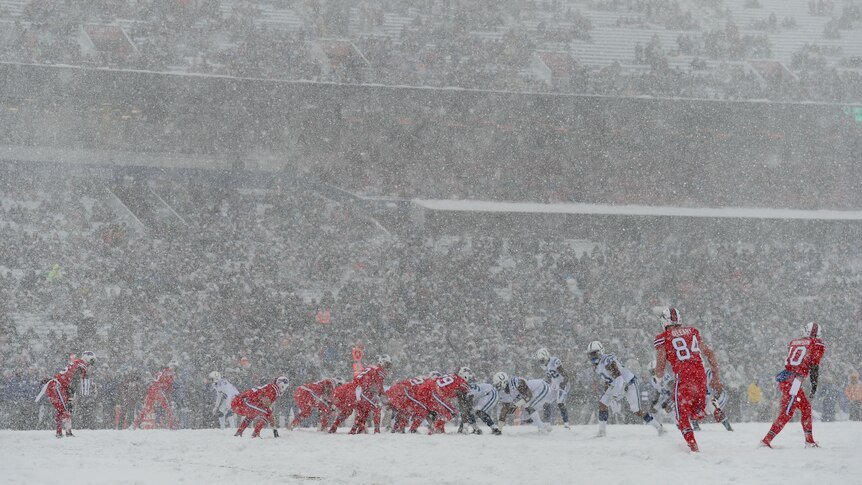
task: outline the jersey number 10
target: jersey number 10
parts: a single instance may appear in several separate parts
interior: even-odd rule
[[[796,366],[802,363],[807,353],[807,348],[803,346],[797,346],[791,348],[785,364],[786,365]]]
[[[686,340],[681,337],[674,338],[671,343],[676,352],[677,358],[680,361],[685,361],[690,359],[693,353],[699,353],[700,351],[697,338],[693,335],[690,349]]]

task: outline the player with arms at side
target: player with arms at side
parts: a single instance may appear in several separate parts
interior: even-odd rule
[[[134,428],[139,428],[142,421],[147,415],[155,411],[155,405],[158,404],[162,409],[167,417],[169,429],[174,429],[174,422],[169,398],[173,393],[173,384],[175,372],[179,365],[176,359],[172,359],[166,368],[161,371],[155,376],[153,381],[147,391],[144,404],[133,425]]]
[[[701,357],[701,352],[705,356],[713,373],[711,385],[716,392],[721,392],[723,387],[719,378],[719,367],[714,352],[704,341],[697,328],[682,325],[678,309],[668,306],[662,313],[661,320],[665,330],[656,337],[654,343],[656,350],[656,365],[653,385],[659,391],[663,380],[666,366],[670,364],[675,375],[675,382],[673,395],[676,413],[677,424],[691,451],[698,453],[699,449],[695,438],[690,419],[701,420],[706,414],[706,399],[707,377]]]
[[[537,352],[537,358],[546,375],[545,380],[550,384],[551,388],[552,397],[551,401],[556,402],[558,408],[565,428],[570,429],[568,413],[565,403],[565,399],[568,392],[566,387],[569,379],[568,373],[563,367],[559,357],[552,356],[547,348],[540,348]],[[549,402],[544,405],[544,413],[545,421],[551,423],[552,407],[552,402]]]
[[[216,398],[213,410],[213,414],[218,417],[220,429],[225,429],[226,425],[226,421],[232,427],[236,427],[236,415],[232,411],[230,407],[232,401],[239,393],[235,386],[222,376],[220,372],[216,371],[212,371],[208,376],[211,381],[212,387],[216,394]]]
[[[45,384],[36,400],[38,402],[44,393],[48,396],[56,411],[55,419],[56,425],[56,438],[63,438],[63,428],[67,436],[72,437],[71,419],[72,407],[70,401],[70,390],[75,376],[80,372],[82,379],[87,379],[87,371],[96,361],[95,353],[89,351],[84,351],[80,358],[73,358],[68,365]]]
[[[771,442],[793,416],[798,407],[802,414],[801,423],[805,437],[805,447],[818,447],[812,435],[812,415],[810,402],[801,386],[802,381],[810,375],[811,383],[811,397],[813,398],[817,389],[819,373],[819,364],[825,352],[825,346],[822,340],[822,327],[813,321],[806,325],[805,331],[807,336],[792,340],[788,347],[788,356],[785,361],[785,369],[776,376],[782,398],[781,413],[774,422],[767,434],[761,442],[761,446],[771,448]]]
[[[273,430],[273,437],[278,439],[279,435],[272,408],[273,403],[290,387],[288,377],[280,376],[271,383],[244,391],[236,396],[231,403],[232,410],[238,415],[244,417],[234,436],[241,437],[246,428],[254,421],[258,420],[251,438],[259,438],[262,429],[268,422]]]

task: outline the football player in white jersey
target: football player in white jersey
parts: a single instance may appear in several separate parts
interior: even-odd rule
[[[605,437],[609,415],[608,406],[619,407],[619,403],[625,398],[632,413],[642,418],[645,423],[653,426],[661,436],[664,431],[661,422],[655,419],[642,407],[638,380],[631,371],[624,367],[614,354],[605,354],[603,345],[598,341],[593,341],[588,345],[587,352],[590,361],[595,367],[595,372],[605,383],[607,387],[599,402],[599,430],[597,437]]]
[[[544,417],[546,422],[551,422],[552,408],[552,403],[556,402],[558,408],[565,428],[570,429],[568,413],[565,403],[565,399],[568,391],[567,386],[569,377],[566,371],[563,367],[559,358],[551,355],[547,348],[540,348],[537,352],[537,358],[541,366],[546,375],[545,379],[551,386],[552,399],[544,405]]]
[[[540,433],[551,432],[551,425],[542,421],[537,410],[552,398],[550,391],[550,386],[544,379],[536,379],[526,380],[520,377],[510,377],[504,372],[499,372],[493,376],[493,385],[499,392],[500,401],[502,405],[498,421],[499,425],[503,425],[509,413],[521,407],[532,423],[536,425]]]
[[[668,415],[675,421],[674,404],[672,388],[673,389],[674,376],[670,367],[666,368],[662,382],[657,382],[657,378],[654,375],[657,360],[653,359],[649,364],[649,372],[654,383],[649,389],[649,393],[651,405],[651,411],[656,413]]]
[[[212,371],[209,375],[213,388],[216,394],[215,404],[213,410],[213,414],[218,417],[219,424],[221,429],[225,429],[226,421],[233,429],[237,426],[236,421],[236,417],[231,408],[231,403],[233,399],[238,393],[237,388],[226,379],[217,371]]]
[[[501,431],[491,416],[492,409],[499,403],[499,395],[496,389],[492,384],[484,383],[477,383],[475,377],[470,369],[466,367],[461,367],[457,373],[469,383],[470,389],[468,393],[468,409],[463,414],[461,427],[459,427],[459,432],[464,432],[463,426],[466,422],[471,428],[473,434],[482,434],[481,429],[477,426],[476,421],[477,416],[490,427],[493,435],[500,435]]]

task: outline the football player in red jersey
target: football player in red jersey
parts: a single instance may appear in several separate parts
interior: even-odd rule
[[[690,419],[701,420],[706,414],[707,377],[700,354],[703,353],[709,363],[713,376],[710,385],[717,392],[721,392],[723,388],[719,378],[719,367],[714,352],[704,341],[697,328],[682,325],[678,309],[671,307],[663,309],[661,320],[665,330],[655,338],[654,345],[656,349],[656,365],[653,383],[658,390],[664,378],[665,367],[669,362],[675,375],[675,386],[673,392],[673,397],[676,407],[676,415],[678,427],[692,452],[699,451],[694,435]]]
[[[329,417],[332,412],[333,393],[335,388],[345,383],[344,381],[338,378],[329,378],[299,386],[295,391],[294,396],[294,400],[300,411],[294,418],[288,427],[289,431],[297,426],[304,420],[311,416],[314,408],[318,409],[320,420],[321,431],[327,429]]]
[[[387,371],[391,367],[392,361],[388,354],[377,355],[377,365],[370,366],[355,376],[353,381],[335,389],[333,396],[333,403],[337,410],[337,414],[329,430],[330,433],[335,433],[342,422],[349,417],[352,412],[356,412],[354,423],[349,434],[365,433],[365,427],[369,414],[374,413],[375,434],[380,432],[381,406],[377,398],[384,394],[384,381]]]
[[[56,424],[56,438],[62,438],[64,427],[68,436],[72,437],[71,416],[72,409],[70,401],[70,391],[73,379],[80,370],[82,379],[87,379],[87,369],[97,361],[93,351],[84,351],[80,358],[73,358],[66,367],[45,384],[43,391],[49,398],[56,410],[55,420]]]
[[[290,387],[288,377],[280,376],[271,383],[244,391],[235,397],[231,404],[231,408],[237,415],[244,416],[234,436],[241,437],[246,428],[255,420],[259,418],[251,438],[260,438],[260,432],[265,424],[269,423],[272,428],[274,438],[278,438],[279,436],[271,405]]]
[[[425,381],[426,377],[415,377],[417,378],[407,379],[397,382],[390,387],[386,392],[388,404],[393,413],[393,418],[392,433],[399,432],[404,433],[407,426],[412,420],[417,420],[416,416],[423,411],[427,412],[427,408],[416,399],[414,389],[420,385]]]
[[[415,433],[422,419],[427,419],[429,426],[429,434],[445,432],[444,426],[446,422],[452,419],[458,412],[469,408],[469,384],[465,378],[460,375],[442,374],[435,378],[428,378],[412,389],[418,405],[414,407],[414,418],[410,431]],[[467,367],[458,370],[470,371]]]
[[[822,327],[813,321],[806,325],[805,331],[807,336],[792,340],[788,347],[788,356],[785,361],[785,369],[776,376],[782,397],[781,412],[761,442],[762,446],[771,448],[771,442],[793,416],[797,408],[802,412],[801,423],[805,437],[805,447],[818,447],[812,435],[812,415],[810,402],[801,386],[802,381],[810,374],[811,382],[811,398],[815,395],[818,383],[819,371],[819,364],[825,352],[825,346],[821,339],[822,335]]]
[[[163,409],[168,421],[168,429],[174,429],[174,422],[169,397],[173,392],[174,371],[178,368],[178,360],[172,359],[166,368],[161,371],[155,376],[153,381],[147,391],[144,404],[140,412],[133,423],[133,428],[139,428],[142,420],[149,414],[155,411],[156,404]]]

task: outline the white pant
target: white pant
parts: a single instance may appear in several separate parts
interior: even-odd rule
[[[499,400],[499,395],[495,389],[494,391],[486,395],[481,397],[475,401],[473,407],[475,411],[483,411],[490,415],[492,410],[497,404]]]
[[[619,395],[614,395],[612,387],[609,387],[605,392],[600,399],[601,403],[610,408],[616,407],[613,404],[619,403],[624,397],[628,404],[631,412],[636,413],[641,410],[640,389],[636,378],[631,380],[624,389],[623,394]]]

